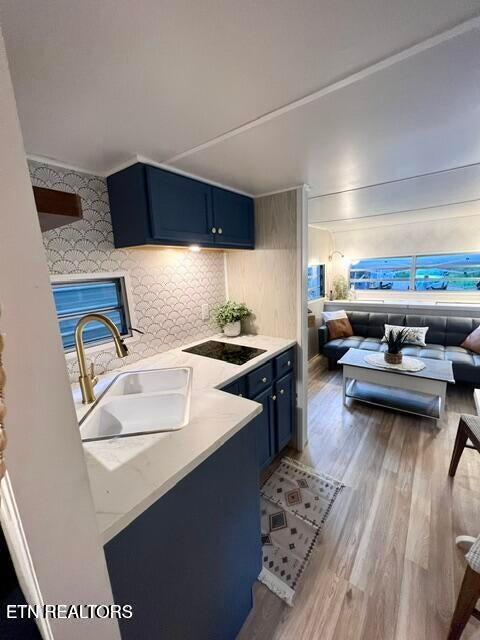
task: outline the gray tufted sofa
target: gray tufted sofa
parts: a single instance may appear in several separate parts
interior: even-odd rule
[[[346,312],[354,332],[353,337],[329,340],[327,325],[319,326],[319,349],[329,360],[330,367],[337,362],[351,347],[371,351],[385,351],[386,347],[381,341],[384,334],[384,324],[418,327],[429,326],[426,336],[426,347],[408,345],[402,349],[402,354],[440,360],[448,360],[452,362],[454,376],[456,381],[480,385],[480,356],[459,346],[471,332],[480,325],[480,319],[461,317],[409,315],[403,314],[389,314],[354,311]]]

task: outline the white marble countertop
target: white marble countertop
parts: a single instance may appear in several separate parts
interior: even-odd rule
[[[205,339],[148,358],[101,376],[95,389],[97,397],[119,372],[183,366],[193,367],[191,410],[190,423],[179,431],[84,443],[86,462],[100,532],[104,543],[111,539],[262,411],[260,404],[218,390],[293,345],[296,341],[262,336],[241,336],[237,338],[226,338],[222,335],[208,338],[265,349],[265,353],[240,366],[205,357],[183,352],[182,349],[205,341]],[[91,407],[82,405],[78,385],[73,385],[72,390],[79,421]]]

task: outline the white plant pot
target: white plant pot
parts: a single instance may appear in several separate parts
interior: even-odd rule
[[[230,323],[224,326],[223,329],[224,334],[229,337],[235,337],[240,335],[241,331],[241,322],[239,319],[238,321]]]

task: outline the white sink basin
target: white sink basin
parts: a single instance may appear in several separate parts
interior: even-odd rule
[[[183,428],[189,421],[191,383],[192,371],[190,367],[141,371],[121,374],[116,378],[79,425],[82,441],[88,441],[176,430]]]
[[[178,368],[149,370],[134,372],[127,372],[118,376],[112,383],[108,391],[109,396],[113,396],[160,392],[158,393],[177,391],[181,392],[188,384],[189,378],[191,374],[191,368]]]

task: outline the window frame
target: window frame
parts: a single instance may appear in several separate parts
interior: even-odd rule
[[[414,257],[415,267],[413,275],[413,291],[421,293],[428,293],[433,292],[443,294],[449,293],[450,294],[471,294],[480,293],[480,290],[470,289],[422,289],[416,289],[415,285],[417,280],[416,274],[417,268],[417,259],[425,257],[446,256],[457,256],[462,254],[467,255],[480,255],[480,251],[457,251],[453,252],[446,252],[428,253],[416,254]],[[464,277],[459,279],[465,279]]]
[[[132,333],[131,328],[137,325],[136,314],[133,302],[133,297],[130,277],[127,271],[119,271],[115,272],[105,272],[73,274],[55,274],[50,276],[50,282],[52,286],[52,299],[53,297],[53,285],[78,284],[82,282],[87,282],[109,280],[119,280],[125,315],[125,319],[128,331],[121,336],[127,345],[133,342],[137,342],[139,338]],[[103,351],[111,342],[111,338],[107,337],[105,340],[97,341],[90,343],[84,345],[86,351],[90,352]],[[74,346],[68,348],[64,348],[64,354],[67,360],[76,359],[76,350]]]
[[[433,289],[429,290],[425,289],[416,289],[415,285],[417,280],[416,276],[417,268],[417,259],[423,257],[450,256],[462,254],[471,255],[480,254],[480,251],[469,251],[438,252],[409,254],[389,256],[378,256],[366,258],[356,258],[355,263],[365,260],[376,260],[402,258],[411,258],[412,261],[409,281],[409,289],[405,290],[391,290],[387,289],[383,290],[375,289],[370,290],[375,292],[382,291],[385,293],[391,292],[404,295],[423,293],[429,295],[432,293],[444,295],[447,294],[471,294],[480,293],[480,291],[471,290]],[[348,271],[348,285],[350,290],[353,283],[357,281],[351,279],[351,274],[353,263],[350,261]],[[363,290],[359,289],[355,289],[356,292],[371,291],[367,289]],[[408,280],[404,279],[399,281],[405,282]]]
[[[317,263],[307,264],[306,283],[306,288],[307,304],[311,302],[315,302],[316,301],[325,299],[326,295],[325,296],[326,280],[326,264],[321,262]],[[312,267],[320,267],[320,296],[316,298],[310,299],[308,297],[308,293],[309,289],[308,284],[308,269]],[[322,288],[321,283],[323,278],[323,296],[322,293]]]
[[[409,278],[396,279],[397,282],[408,282],[409,288],[405,290],[397,289],[356,289],[354,286],[354,292],[371,291],[378,293],[379,292],[392,292],[400,294],[408,294],[412,292],[412,276],[414,277],[415,272],[416,256],[411,254],[404,254],[402,255],[386,256],[355,258],[355,264],[364,260],[381,260],[404,259],[411,259],[410,274]],[[351,275],[353,265],[350,261],[348,271],[348,287],[350,290],[354,283],[360,281],[357,279],[352,280]],[[375,282],[375,280],[368,279],[363,282]]]

